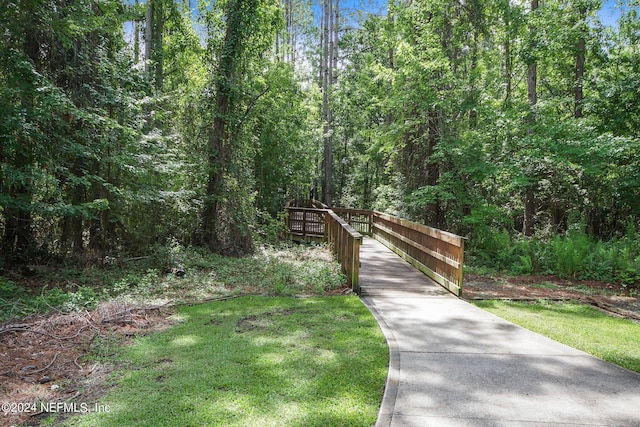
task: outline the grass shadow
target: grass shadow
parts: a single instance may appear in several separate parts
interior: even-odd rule
[[[181,323],[167,332],[139,339],[135,345],[125,349],[120,357],[129,361],[134,368],[121,374],[113,391],[100,402],[111,410],[70,419],[69,425],[114,426],[260,425],[349,426],[369,426],[375,422],[386,379],[388,355],[386,343],[375,320],[356,297],[310,298],[268,298],[244,297],[226,301],[181,308],[178,314],[183,317]]]

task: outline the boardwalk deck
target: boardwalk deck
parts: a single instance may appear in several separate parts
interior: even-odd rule
[[[427,276],[401,258],[375,239],[365,238],[360,250],[360,259],[361,263],[360,274],[360,289],[362,297],[373,296],[429,296],[450,295],[447,291]]]
[[[453,234],[404,219],[371,210],[348,209],[344,208],[323,209],[288,206],[286,210],[287,223],[289,238],[295,241],[327,240],[343,267],[353,291],[360,294],[359,279],[359,263],[360,244],[364,235],[373,236],[432,280],[423,279],[408,281],[401,277],[392,278],[388,275],[388,279],[404,286],[386,289],[388,284],[379,282],[380,271],[375,272],[375,262],[371,265],[373,274],[370,281],[368,292],[434,292],[422,287],[424,283],[437,283],[457,296],[462,294],[464,238]],[[377,252],[385,253],[379,246]],[[408,271],[405,267],[398,271]]]

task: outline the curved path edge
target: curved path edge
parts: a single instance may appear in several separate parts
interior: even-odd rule
[[[373,315],[382,331],[387,343],[389,351],[388,373],[384,392],[377,420],[375,427],[390,427],[398,394],[400,379],[400,350],[394,332],[389,326],[384,318],[376,308],[374,303],[367,296],[360,299]]]
[[[387,342],[389,353],[388,375],[375,427],[434,427],[593,426],[640,427],[640,375],[587,354],[515,325],[451,295],[376,241],[366,239],[361,251],[361,300],[374,316]]]

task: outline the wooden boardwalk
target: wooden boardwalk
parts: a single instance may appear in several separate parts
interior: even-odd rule
[[[360,249],[360,289],[362,297],[373,296],[404,296],[429,297],[450,295],[448,291],[417,269],[412,266],[375,239],[371,238],[365,238]]]
[[[432,286],[434,281],[459,297],[462,293],[464,242],[463,237],[411,221],[372,210],[364,210],[340,208],[322,209],[288,206],[286,216],[289,236],[292,240],[307,241],[320,239],[328,241],[332,250],[347,276],[347,282],[354,292],[364,295],[378,292],[413,293],[419,292],[431,294],[436,290]],[[365,263],[361,263],[360,252],[364,235],[373,236],[398,255],[430,278],[430,280],[414,274],[411,280],[394,273],[411,274],[404,264],[396,260],[398,266],[403,265],[400,269],[388,266],[377,253],[386,253],[389,260],[396,258],[372,241],[365,250]],[[364,272],[368,287],[364,291],[360,289],[360,264],[366,265],[369,270]],[[385,275],[387,281],[381,281]]]

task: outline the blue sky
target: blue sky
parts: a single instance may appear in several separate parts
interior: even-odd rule
[[[616,6],[616,0],[608,0],[603,2],[603,6],[600,12],[600,18],[601,22],[605,25],[612,26],[616,26],[618,20],[620,16],[620,10]]]
[[[351,14],[359,11],[377,14],[385,14],[388,0],[340,0],[340,6],[343,11],[343,16]],[[617,0],[603,0],[603,6],[599,14],[601,22],[605,25],[615,27],[620,16],[620,8],[617,4]],[[319,19],[320,11],[320,4],[322,0],[312,0],[316,14],[316,19]],[[127,38],[131,37],[132,27],[131,22],[124,25]],[[622,3],[627,4],[629,0],[621,0]],[[196,4],[196,1],[192,1],[191,4]],[[126,0],[132,3],[134,0]],[[139,1],[144,4],[145,0]]]
[[[376,14],[382,14],[386,13],[386,5],[388,4],[388,0],[340,0],[340,8],[349,11],[354,11],[359,10],[369,12]],[[616,26],[620,15],[620,11],[618,6],[616,0],[603,0],[603,6],[599,14],[601,22],[605,25],[610,26]],[[312,0],[316,6],[317,14],[318,16],[321,0]],[[629,0],[622,0],[623,3],[627,3]]]
[[[388,3],[388,0],[340,0],[341,9],[345,9],[350,12],[359,10],[364,12],[368,12],[376,14],[382,14],[386,13],[386,7]],[[616,4],[617,0],[603,0],[603,6],[600,13],[600,20],[606,25],[615,26],[620,15],[620,10]],[[316,8],[319,9],[319,5],[322,0],[312,0]],[[191,3],[195,9],[196,1],[192,0]],[[629,0],[621,0],[622,3],[628,3]],[[140,0],[141,4],[145,2],[145,0]],[[133,3],[133,0],[127,0],[132,3]]]

